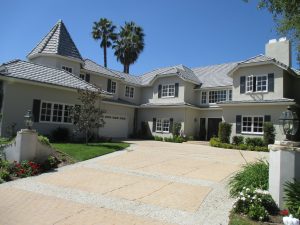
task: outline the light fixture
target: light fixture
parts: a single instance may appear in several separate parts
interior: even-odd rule
[[[291,108],[292,107],[288,107],[286,111],[282,112],[282,113],[279,119],[280,122],[284,133],[286,136],[286,140],[291,140],[292,136],[293,136],[297,133],[299,125],[299,119],[296,113],[297,112],[292,111]]]
[[[32,116],[31,110],[28,110],[26,114],[24,116],[25,125],[27,129],[31,130],[33,125]]]

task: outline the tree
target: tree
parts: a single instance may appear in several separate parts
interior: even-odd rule
[[[114,41],[117,39],[117,35],[115,32],[116,26],[113,25],[112,22],[105,18],[101,18],[98,22],[94,22],[94,25],[92,29],[92,37],[96,40],[101,40],[100,45],[101,48],[103,48],[104,54],[104,67],[107,67],[107,48],[111,47],[112,45],[112,41]]]
[[[138,26],[133,22],[125,22],[125,24],[123,27],[122,26],[117,39],[114,43],[113,48],[115,51],[115,56],[116,56],[118,61],[119,61],[124,65],[124,69],[122,70],[126,73],[129,73],[129,67],[132,63],[133,65],[137,60],[141,52],[143,51],[144,47],[144,35],[145,37],[143,30],[140,26]]]
[[[83,90],[78,90],[78,99],[80,100],[81,104],[82,105],[76,105],[71,111],[72,118],[74,122],[75,127],[76,127],[75,131],[78,132],[83,133],[85,136],[85,141],[87,145],[89,140],[93,134],[93,130],[94,131],[98,132],[98,128],[103,127],[105,123],[103,119],[103,115],[104,111],[100,109],[101,105],[101,102],[100,91],[96,92],[87,89]]]
[[[272,14],[274,19],[277,24],[277,30],[279,34],[285,35],[291,39],[295,48],[297,52],[297,61],[300,66],[300,0],[259,0],[258,4],[258,8],[263,9],[261,8],[265,8]],[[247,2],[250,0],[244,0]]]

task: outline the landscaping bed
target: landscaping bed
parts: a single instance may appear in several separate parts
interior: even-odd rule
[[[230,219],[229,224],[230,225],[282,225],[282,216],[270,216],[270,221],[266,222],[262,222],[250,220],[247,216],[234,213],[235,212],[231,212],[229,219]]]

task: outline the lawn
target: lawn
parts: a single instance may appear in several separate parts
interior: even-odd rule
[[[52,146],[58,150],[70,156],[76,161],[82,161],[86,160],[106,154],[114,152],[129,147],[129,143],[117,142],[105,142],[103,143],[91,143],[88,145],[84,144],[72,143],[52,143]]]

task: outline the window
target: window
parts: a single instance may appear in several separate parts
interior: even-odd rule
[[[83,80],[85,80],[85,75],[84,74],[80,74],[80,78]]]
[[[112,81],[111,82],[111,93],[116,93],[116,86],[117,86],[116,82]]]
[[[72,73],[72,68],[71,67],[63,66],[62,65],[62,69],[70,73]]]
[[[201,99],[201,103],[204,104],[208,103],[207,102],[207,93],[205,90],[204,92],[202,91]]]
[[[250,75],[252,76],[248,76],[246,82],[246,92],[250,93],[253,92],[265,92],[267,91],[268,83],[268,76],[266,75],[262,75],[256,76]]]
[[[163,85],[162,88],[162,97],[174,97],[175,95],[175,85],[173,84],[169,85]]]
[[[58,103],[42,102],[41,107],[40,121],[45,122],[64,123],[72,123],[71,114],[72,105],[69,105]]]
[[[243,116],[242,121],[242,131],[243,133],[247,133],[262,134],[263,132],[263,127],[264,117],[262,116]]]
[[[133,98],[134,96],[134,87],[126,86],[125,95],[127,97]]]
[[[215,91],[209,91],[209,103],[214,103],[222,101],[226,101],[226,95],[227,91],[225,90],[217,90]]]
[[[158,132],[169,133],[170,125],[170,120],[168,119],[157,119],[156,124],[156,132]]]

